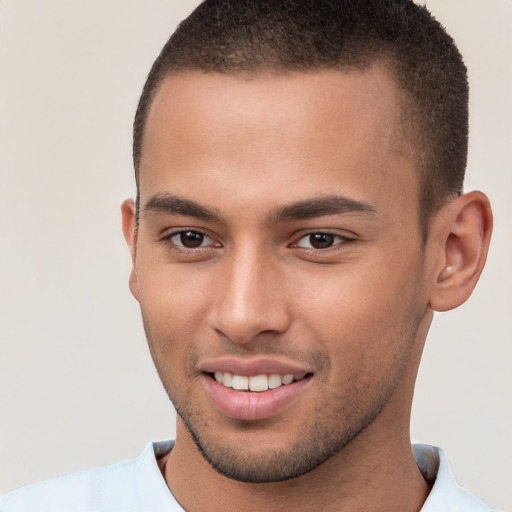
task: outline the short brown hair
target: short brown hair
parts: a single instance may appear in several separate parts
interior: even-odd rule
[[[191,70],[232,74],[273,70],[278,71],[309,71],[317,69],[363,70],[378,60],[384,62],[393,74],[402,93],[402,133],[414,146],[421,175],[421,185],[419,207],[425,235],[428,220],[448,198],[461,193],[466,165],[468,140],[468,93],[467,71],[456,45],[439,22],[423,7],[410,0],[205,0],[181,23],[165,45],[151,68],[139,102],[134,122],[133,155],[138,191],[141,155],[148,111],[162,80],[171,72]]]

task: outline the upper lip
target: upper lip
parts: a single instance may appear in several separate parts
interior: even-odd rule
[[[207,373],[213,373],[217,371],[224,372],[229,372],[233,374],[247,376],[252,376],[264,374],[278,374],[282,375],[291,374],[296,375],[304,373],[311,373],[309,369],[299,363],[264,357],[260,357],[242,358],[230,356],[223,357],[205,360],[198,364],[198,369]]]

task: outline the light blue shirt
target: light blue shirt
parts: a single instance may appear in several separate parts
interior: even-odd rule
[[[87,470],[27,486],[0,497],[0,512],[178,512],[183,510],[170,492],[157,464],[157,458],[168,452],[174,446],[172,441],[149,443],[144,450],[137,458],[105,467]],[[456,483],[447,460],[442,450],[431,445],[413,445],[414,454],[419,468],[426,479],[435,482],[421,512],[490,512],[494,510],[462,488]]]

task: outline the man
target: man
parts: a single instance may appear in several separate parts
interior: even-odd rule
[[[138,198],[122,203],[123,229],[133,259],[130,289],[140,305],[150,349],[161,379],[179,415],[175,442],[149,446],[138,459],[107,468],[92,470],[19,490],[0,501],[0,510],[365,510],[392,511],[492,510],[455,484],[443,452],[436,448],[409,444],[409,419],[416,374],[433,312],[456,308],[469,297],[483,268],[493,225],[488,198],[480,192],[461,194],[467,151],[467,83],[465,66],[452,40],[426,10],[408,1],[356,0],[206,0],[175,32],[154,64],[143,91],[134,123],[134,157]]]

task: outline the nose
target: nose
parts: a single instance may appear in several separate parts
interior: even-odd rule
[[[253,251],[241,251],[222,263],[222,271],[218,274],[216,282],[217,288],[214,301],[209,312],[209,326],[224,335],[235,344],[246,344],[262,333],[283,333],[288,329],[290,322],[289,310],[283,281],[284,275],[277,262]]]

